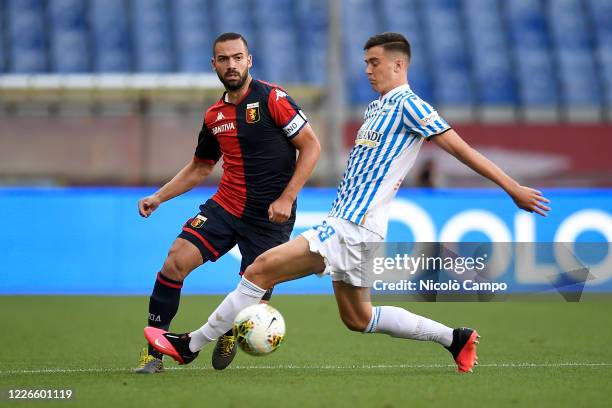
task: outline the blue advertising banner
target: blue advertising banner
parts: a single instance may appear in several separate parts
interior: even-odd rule
[[[0,213],[3,217],[0,232],[0,294],[149,294],[169,248],[185,221],[197,214],[199,205],[216,191],[209,188],[197,189],[164,204],[148,219],[141,218],[137,211],[137,201],[154,190],[144,188],[0,188]],[[551,201],[552,210],[546,218],[523,212],[517,209],[509,197],[499,190],[445,189],[427,190],[408,189],[400,191],[390,210],[388,242],[565,242],[612,242],[612,189],[556,189],[543,192]],[[187,278],[183,291],[192,294],[222,294],[234,289],[239,278],[240,254],[235,248],[218,261],[201,266]],[[305,189],[300,195],[294,236],[323,220],[335,195],[335,189]],[[280,285],[274,293],[297,294],[331,293],[330,277],[311,277]],[[599,267],[596,278],[587,282],[585,290],[612,292],[612,269]],[[539,284],[515,267],[508,271],[503,280],[522,288]],[[526,261],[529,267],[545,269],[554,259],[541,259],[533,253]],[[597,260],[598,265],[609,265],[612,253],[607,253]]]

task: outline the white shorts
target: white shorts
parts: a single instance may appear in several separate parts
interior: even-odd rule
[[[308,241],[310,251],[319,254],[324,258],[326,269],[322,274],[330,274],[332,281],[341,281],[356,287],[371,287],[371,271],[372,259],[377,252],[375,248],[384,241],[383,237],[358,225],[344,219],[333,217],[326,217],[322,224],[316,226],[300,234]]]

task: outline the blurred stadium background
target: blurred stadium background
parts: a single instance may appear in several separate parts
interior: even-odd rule
[[[2,273],[1,293],[148,293],[151,273],[158,269],[179,225],[213,192],[206,188],[172,201],[145,223],[135,213],[136,200],[173,176],[192,157],[204,110],[219,98],[222,87],[210,68],[211,42],[221,32],[236,31],[247,36],[254,59],[253,76],[285,87],[308,115],[323,145],[322,159],[308,185],[330,190],[305,190],[301,196],[296,234],[325,215],[342,171],[365,105],[375,97],[364,75],[363,44],[370,35],[387,30],[405,33],[414,47],[409,79],[414,90],[438,109],[466,140],[523,183],[544,189],[554,202],[551,217],[544,221],[518,212],[506,195],[478,190],[443,190],[461,187],[493,187],[490,183],[431,145],[425,145],[403,187],[433,187],[437,190],[402,191],[392,216],[390,240],[437,240],[459,221],[482,233],[469,239],[553,241],[564,237],[612,241],[612,13],[611,0],[28,0],[0,0],[0,187],[0,210],[5,220],[0,239],[9,256],[0,269],[24,271],[19,275]],[[236,284],[231,272],[221,279],[216,274],[194,274],[189,287],[195,292],[222,293]],[[290,292],[330,290],[327,282],[289,288]],[[50,258],[66,280],[44,279]],[[237,270],[239,254],[217,263],[215,268]],[[41,210],[44,223],[33,238],[28,226]],[[205,183],[214,189],[222,166]],[[112,269],[123,278],[109,282],[105,276]]]
[[[253,76],[286,87],[308,113],[322,141],[325,153],[311,184],[336,186],[364,106],[374,97],[363,72],[362,47],[369,35],[386,30],[404,32],[414,47],[409,81],[416,92],[439,109],[463,136],[523,181],[544,186],[604,186],[612,184],[612,127],[612,2],[603,0],[300,0],[0,0],[0,184],[90,185],[127,185],[158,184],[172,176],[192,154],[203,110],[220,95],[219,82],[210,69],[211,43],[220,32],[237,31],[247,36],[254,59]],[[472,186],[487,183],[451,160],[440,160],[436,150],[426,149],[406,185]]]

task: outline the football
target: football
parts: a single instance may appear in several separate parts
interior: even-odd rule
[[[247,353],[252,355],[261,356],[266,355],[276,350],[284,339],[285,333],[285,323],[283,318],[279,311],[272,307],[266,304],[257,304],[244,309],[235,317],[233,328],[233,333],[240,348]]]

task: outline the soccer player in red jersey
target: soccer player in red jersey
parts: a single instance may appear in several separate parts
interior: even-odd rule
[[[225,32],[214,41],[212,65],[226,90],[220,100],[206,111],[194,157],[174,178],[153,194],[140,200],[138,206],[140,215],[147,218],[164,202],[184,193],[201,183],[211,172],[217,161],[223,156],[223,174],[216,193],[200,207],[200,212],[185,223],[180,234],[172,245],[161,270],[157,275],[149,305],[148,325],[167,330],[178,309],[183,282],[190,272],[207,261],[214,262],[237,244],[242,256],[241,273],[262,253],[289,240],[294,225],[297,195],[312,172],[320,155],[320,145],[304,114],[290,96],[282,88],[251,78],[249,71],[252,61],[247,42],[241,34]],[[213,356],[213,367],[223,369],[231,363],[236,351],[234,339],[230,331],[219,338]],[[150,346],[142,352],[137,373],[155,373],[163,370],[162,354]],[[271,295],[271,288],[261,300],[268,301]],[[300,153],[296,161],[296,149]]]

